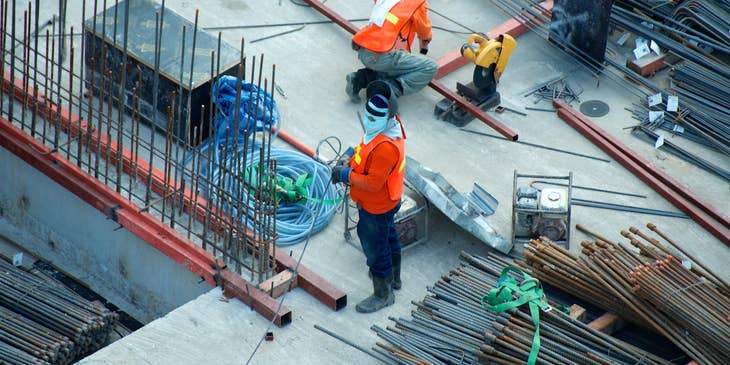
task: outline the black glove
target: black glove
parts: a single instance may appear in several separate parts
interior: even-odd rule
[[[338,183],[340,182],[345,183],[349,183],[350,179],[349,180],[349,176],[351,168],[343,166],[336,166],[332,168],[331,179],[332,183]]]
[[[421,48],[420,51],[421,54],[426,55],[428,52],[428,48]]]

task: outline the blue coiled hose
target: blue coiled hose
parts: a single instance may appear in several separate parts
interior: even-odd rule
[[[307,188],[308,196],[314,199],[300,203],[293,203],[282,200],[277,210],[276,228],[278,233],[277,246],[289,246],[300,242],[307,238],[310,226],[313,234],[325,228],[340,205],[344,190],[341,186],[330,184],[330,168],[299,152],[271,147],[270,158],[277,161],[277,177],[295,180],[302,174],[310,174],[313,180]],[[211,141],[205,142],[201,145],[199,153],[202,162],[198,168],[200,175],[222,187],[237,200],[248,201],[247,212],[250,216],[255,208],[253,200],[239,195],[239,191],[244,194],[243,190],[238,188],[236,180],[231,176],[221,179],[221,165],[229,171],[235,171],[234,166],[240,166],[235,162],[233,150],[237,148],[242,156],[245,137],[241,136],[237,142],[229,140],[225,159],[222,152],[226,150],[225,139],[219,139],[214,143],[212,173],[209,177],[209,166],[205,158],[211,146]],[[240,165],[245,172],[258,163],[261,143],[250,143],[246,161],[241,161]],[[207,186],[200,186],[201,191],[206,192],[209,202],[217,201],[217,189],[207,192]],[[237,216],[237,208],[224,202],[223,211],[231,217]],[[193,154],[188,152],[184,161],[186,166],[190,164]],[[248,229],[255,230],[250,223]],[[312,222],[315,216],[317,221]]]

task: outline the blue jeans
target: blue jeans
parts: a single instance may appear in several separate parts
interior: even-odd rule
[[[433,78],[438,70],[437,63],[429,57],[419,54],[412,54],[403,50],[394,50],[387,53],[375,53],[361,47],[358,52],[358,57],[365,67],[378,72],[378,78],[390,84],[392,90],[396,90],[397,98],[401,95],[395,81],[402,87],[402,94],[408,94],[417,92],[424,88]]]
[[[359,220],[357,226],[357,232],[362,248],[367,260],[366,262],[373,276],[377,277],[384,278],[391,274],[392,270],[392,255],[401,254],[401,248],[395,228],[394,216],[401,206],[400,202],[391,210],[382,214],[371,214],[362,209],[359,209]]]

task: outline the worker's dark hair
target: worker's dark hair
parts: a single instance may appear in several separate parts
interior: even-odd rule
[[[374,95],[380,95],[386,99],[388,103],[388,117],[391,118],[398,112],[398,102],[392,89],[388,83],[384,81],[380,80],[370,82],[367,86],[366,91],[366,100],[370,100]]]

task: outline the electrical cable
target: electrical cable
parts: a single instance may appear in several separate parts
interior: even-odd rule
[[[329,167],[297,151],[271,147],[270,158],[277,161],[276,179],[286,178],[295,181],[302,175],[307,174],[311,177],[311,184],[306,187],[308,199],[303,202],[292,202],[281,200],[276,211],[277,246],[284,247],[299,243],[309,234],[318,232],[325,228],[338,208],[344,192],[343,188],[329,189],[330,171]],[[206,180],[215,181],[227,188],[226,194],[236,198],[246,191],[240,185],[240,179],[229,172],[223,175],[223,171],[233,171],[237,174],[248,174],[247,179],[251,179],[250,175],[257,170],[256,164],[260,159],[259,151],[261,147],[259,141],[253,144],[246,153],[244,149],[244,136],[240,136],[238,142],[229,140],[227,147],[224,138],[218,138],[215,142],[211,141],[204,142],[198,153],[204,157],[212,144],[217,147],[213,152],[213,172],[208,176],[208,162],[200,163],[200,175]],[[225,213],[233,217],[238,216],[238,208],[224,202],[228,199],[223,199]],[[240,216],[252,215],[257,206],[253,199],[241,199],[249,202],[245,212]],[[201,189],[207,194],[210,201],[216,201],[218,197],[216,191],[207,192],[203,183]],[[193,152],[186,154],[183,164],[187,165],[192,160]],[[252,220],[243,220],[249,223],[248,229],[255,230]],[[236,161],[235,156],[246,156],[246,161]],[[241,166],[242,171],[235,171],[235,166]],[[226,156],[221,156],[223,150],[227,151]]]

